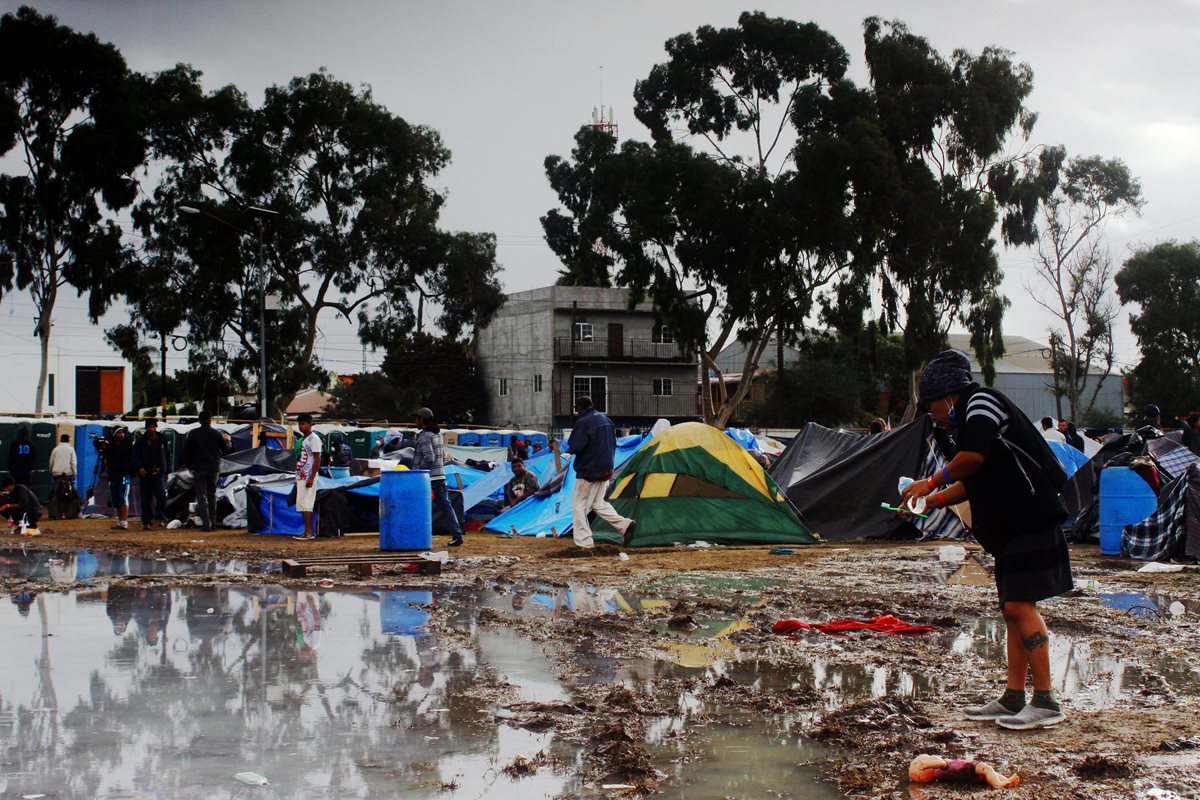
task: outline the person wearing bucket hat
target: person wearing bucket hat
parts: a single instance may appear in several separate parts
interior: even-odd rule
[[[916,481],[902,492],[902,507],[919,497],[926,497],[926,507],[935,509],[970,501],[974,537],[995,559],[995,575],[1000,607],[1007,628],[1008,688],[999,699],[963,711],[970,720],[994,720],[1002,727],[1019,730],[1049,727],[1066,718],[1050,687],[1049,633],[1035,603],[1073,589],[1067,545],[1061,527],[1067,516],[1060,494],[1066,476],[1038,429],[1005,395],[993,389],[980,387],[972,378],[969,358],[961,351],[947,350],[932,358],[919,376],[920,403],[938,425],[953,432],[957,451],[946,466],[923,480]],[[1026,703],[1026,682],[1031,674],[1034,692],[1031,702]]]

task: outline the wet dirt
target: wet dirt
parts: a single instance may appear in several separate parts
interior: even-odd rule
[[[961,718],[960,706],[993,699],[1004,686],[1005,640],[989,579],[992,562],[973,544],[966,562],[942,562],[936,544],[861,544],[797,548],[796,555],[768,555],[769,548],[601,549],[581,557],[564,541],[469,535],[438,577],[380,571],[367,579],[337,568],[295,581],[270,573],[270,583],[311,592],[325,579],[334,591],[380,592],[401,584],[416,594],[467,588],[479,635],[504,631],[544,653],[550,673],[515,696],[502,658],[476,680],[487,723],[574,747],[573,754],[526,748],[493,768],[514,786],[569,772],[560,796],[704,796],[691,775],[735,775],[724,796],[945,798],[970,795],[963,789],[908,786],[905,765],[920,751],[987,761],[1003,773],[1020,772],[1023,784],[1005,798],[1085,798],[1200,797],[1197,751],[1163,752],[1162,744],[1200,735],[1200,660],[1200,574],[1138,574],[1136,562],[1100,557],[1093,546],[1071,549],[1077,587],[1095,579],[1101,590],[1081,589],[1039,605],[1051,631],[1052,678],[1069,716],[1064,724],[1044,731],[1016,733]],[[283,557],[374,552],[378,541],[359,537],[305,543],[236,531],[109,531],[106,521],[70,521],[33,541],[12,539],[0,567],[0,582],[18,607],[45,592],[85,592],[103,586],[257,586]],[[900,637],[877,634],[775,636],[770,627],[781,617],[817,622],[884,614],[938,627],[936,634]],[[79,551],[177,564],[170,569],[79,576]],[[450,642],[462,637],[462,609],[418,597],[425,632]],[[724,752],[714,729],[746,731],[741,747],[772,756],[769,785],[750,783],[744,754]],[[1114,603],[1110,595],[1133,595],[1129,604]],[[245,572],[217,567],[242,561]],[[1182,603],[1182,615],[1165,610]]]

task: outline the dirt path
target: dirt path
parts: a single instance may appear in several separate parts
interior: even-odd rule
[[[1076,584],[1098,581],[1099,589],[1084,589],[1042,605],[1051,630],[1055,669],[1069,715],[1066,723],[1048,731],[1018,734],[961,719],[960,706],[994,697],[1004,682],[1003,630],[996,626],[995,593],[985,572],[991,563],[975,546],[967,546],[977,565],[939,562],[937,544],[810,545],[791,555],[770,555],[767,547],[634,550],[622,561],[616,548],[601,547],[592,558],[563,558],[567,542],[470,534],[440,577],[385,573],[367,580],[334,573],[335,584],[427,583],[438,587],[475,584],[512,597],[512,609],[534,586],[587,586],[597,593],[635,590],[644,601],[617,615],[581,602],[537,619],[487,609],[480,624],[516,628],[553,655],[561,680],[574,687],[579,702],[566,707],[507,707],[504,721],[554,730],[587,746],[584,777],[630,783],[648,794],[658,781],[642,746],[647,723],[670,713],[682,694],[768,719],[793,715],[804,719],[806,735],[837,749],[829,774],[846,796],[935,800],[975,793],[957,788],[909,786],[903,768],[920,751],[987,760],[1002,772],[1019,771],[1023,786],[996,796],[1019,798],[1145,798],[1200,797],[1200,748],[1169,749],[1181,739],[1200,736],[1200,573],[1141,575],[1130,562],[1099,557],[1092,546],[1072,550]],[[62,550],[88,549],[128,555],[268,561],[301,554],[370,553],[378,547],[373,536],[305,543],[236,531],[109,531],[110,521],[51,522],[42,537],[4,544]],[[887,614],[937,626],[938,633],[911,638],[866,633],[839,638],[811,632],[790,639],[770,633],[775,620],[792,617],[812,621]],[[656,679],[652,695],[583,680],[582,650],[617,659],[647,659],[692,667],[691,679]],[[1186,603],[1184,614],[1121,609],[1123,596],[1136,607],[1150,597]],[[230,576],[157,576],[151,579],[170,583],[228,581]],[[4,590],[70,588],[4,579]],[[430,625],[438,634],[455,635],[447,619],[434,612]],[[838,686],[818,681],[818,673],[845,675]],[[710,618],[723,619],[721,630],[704,632]]]

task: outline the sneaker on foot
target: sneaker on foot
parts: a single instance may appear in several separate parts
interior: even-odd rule
[[[112,526],[110,530],[126,530],[129,528],[127,523],[118,522]]]
[[[637,524],[635,520],[631,520],[629,524],[623,533],[623,542],[625,546],[629,546],[635,531]]]
[[[25,532],[26,536],[32,537],[41,535],[40,529],[36,528],[27,528]]]
[[[996,720],[1001,718],[1012,717],[1019,712],[1005,706],[998,700],[994,700],[982,706],[967,707],[963,709],[965,718],[973,720]]]
[[[463,539],[459,538],[455,538],[450,541],[447,546],[450,547],[458,547],[463,545],[464,543]]]
[[[1029,730],[1049,727],[1057,724],[1065,720],[1065,715],[1063,711],[1050,709],[1027,704],[1020,712],[1014,715],[997,718],[996,723],[1001,727],[1012,730]]]

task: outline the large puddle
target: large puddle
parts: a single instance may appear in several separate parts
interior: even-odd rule
[[[15,579],[46,580],[62,584],[66,584],[113,576],[187,575],[224,574],[234,575],[259,574],[279,571],[279,561],[250,562],[236,559],[203,559],[127,556],[97,551],[52,551],[29,548],[0,548],[0,577]]]

